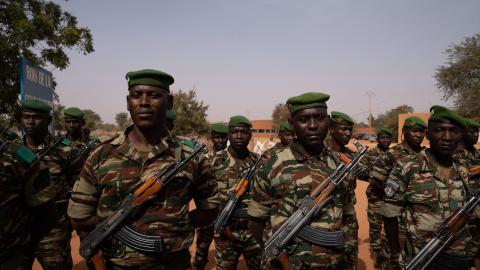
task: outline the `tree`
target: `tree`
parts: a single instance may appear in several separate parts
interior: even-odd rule
[[[84,128],[88,128],[92,130],[98,129],[97,128],[98,126],[103,123],[103,121],[99,115],[93,111],[89,109],[84,109],[86,110],[83,110],[85,114],[84,117],[85,123]]]
[[[398,123],[398,115],[401,114],[406,114],[413,113],[414,109],[410,106],[406,105],[401,105],[391,110],[386,112],[386,114],[385,119],[386,119],[384,127],[385,127],[391,131],[394,135],[395,138],[395,134],[398,134],[398,128],[399,130]],[[379,118],[381,118],[380,115]]]
[[[1,0],[0,5],[0,49],[0,83],[0,95],[2,99],[0,106],[0,114],[4,113],[13,114],[20,109],[16,105],[20,90],[19,57],[23,57],[43,68],[48,66],[62,70],[70,65],[69,58],[65,53],[65,49],[74,49],[85,54],[93,52],[93,41],[89,28],[77,28],[77,18],[69,13],[62,10],[60,5],[42,0]]]
[[[480,94],[480,34],[478,33],[471,37],[468,37],[458,45],[454,44],[450,44],[448,49],[444,53],[448,55],[448,62],[438,68],[434,76],[437,81],[436,85],[439,91],[444,93],[443,99],[447,101],[450,97],[454,99],[454,109],[463,117],[478,121],[480,120]]]
[[[279,129],[279,125],[283,122],[287,122],[291,115],[291,114],[286,105],[287,104],[282,103],[278,103],[275,107],[272,113],[272,117],[273,123],[272,129],[277,130]]]
[[[126,112],[116,113],[115,120],[116,122],[119,126],[121,130],[125,129],[126,126],[128,121],[129,116]]]
[[[183,92],[180,88],[177,92],[172,93],[174,97],[174,105],[173,110],[178,116],[175,122],[175,126],[172,132],[178,135],[190,137],[194,133],[200,135],[207,135],[209,132],[209,126],[208,122],[206,118],[207,116],[206,112],[210,105],[204,105],[203,101],[198,101],[196,94],[196,88],[194,85],[193,88],[187,92]]]
[[[66,107],[58,103],[54,105],[53,113],[54,115],[54,119],[55,131],[57,132],[61,130],[65,130],[65,122],[63,112],[65,108]]]

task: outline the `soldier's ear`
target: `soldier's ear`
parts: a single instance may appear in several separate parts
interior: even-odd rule
[[[127,104],[127,111],[130,111],[129,104],[128,100],[129,102],[129,97],[127,94],[126,98]]]

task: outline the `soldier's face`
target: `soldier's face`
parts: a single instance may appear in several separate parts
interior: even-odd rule
[[[286,146],[291,144],[295,136],[294,133],[285,131],[281,131],[283,132],[279,132],[278,135],[282,144]]]
[[[162,88],[148,85],[137,85],[130,88],[127,98],[127,110],[129,111],[134,124],[137,128],[147,130],[166,127],[166,114],[168,109],[172,109],[173,105],[173,96],[170,95],[168,91]]]
[[[84,122],[83,118],[66,118],[65,121],[65,126],[67,130],[68,133],[73,134],[80,134],[83,132],[82,129]]]
[[[388,149],[390,144],[391,144],[392,140],[392,136],[388,135],[377,135],[378,146],[382,149]]]
[[[211,132],[211,136],[210,137],[212,141],[214,148],[217,151],[223,150],[227,147],[228,135],[226,134],[222,134],[214,132]]]
[[[464,128],[466,129],[462,129],[462,135],[463,133],[462,139],[467,145],[472,146],[478,142],[479,136],[479,129],[477,128]]]
[[[450,156],[457,147],[460,140],[462,136],[462,132],[460,127],[456,125],[447,123],[429,122],[427,134],[427,138],[430,142],[430,149],[435,153],[441,156]]]
[[[48,132],[48,126],[53,118],[48,113],[44,113],[24,112],[22,110],[22,116],[21,120],[22,126],[28,136],[32,137],[45,136]]]
[[[230,146],[236,151],[241,151],[248,148],[248,146],[251,136],[250,128],[248,127],[228,127],[228,138],[230,141]]]
[[[353,129],[353,126],[349,125],[335,124],[329,128],[332,138],[337,144],[342,145],[347,145],[349,142],[351,138]]]
[[[330,123],[330,119],[326,108],[320,108],[311,108],[300,111],[294,114],[293,118],[289,119],[289,123],[297,137],[297,141],[305,148],[312,147],[317,147],[324,143],[323,142],[327,134],[329,125]]]
[[[402,131],[403,131],[405,141],[411,146],[416,147],[421,145],[425,136],[425,129],[420,129],[403,127]]]

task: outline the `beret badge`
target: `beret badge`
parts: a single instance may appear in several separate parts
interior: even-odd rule
[[[337,120],[338,122],[342,122],[344,120],[340,117],[338,117]]]
[[[417,123],[415,121],[411,121],[410,124],[412,126],[413,126]]]

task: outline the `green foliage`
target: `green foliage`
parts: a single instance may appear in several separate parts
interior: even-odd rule
[[[48,66],[62,70],[70,65],[69,58],[64,50],[69,49],[75,49],[84,54],[93,52],[93,41],[89,28],[77,28],[77,18],[69,13],[61,10],[60,5],[42,0],[1,0],[0,7],[0,93],[2,100],[0,107],[0,114],[6,113],[12,116],[18,114],[19,109],[16,105],[20,89],[19,57],[23,57],[43,68]],[[55,95],[57,102],[59,96]]]
[[[454,106],[457,113],[463,117],[471,119],[478,122],[480,118],[480,34],[478,33],[471,37],[468,37],[458,45],[454,44],[450,44],[448,49],[444,53],[448,55],[446,63],[438,68],[434,76],[437,81],[436,85],[439,91],[444,93],[443,99],[447,101],[450,97],[454,99]]]
[[[276,104],[274,109],[272,113],[272,118],[273,122],[272,129],[277,130],[279,129],[279,125],[283,122],[288,122],[288,120],[290,117],[290,112],[287,107],[286,104],[282,103],[277,103],[279,104]]]
[[[180,89],[176,92],[171,93],[174,97],[174,102],[173,111],[178,115],[177,120],[174,121],[175,126],[172,133],[179,135],[189,137],[194,133],[198,135],[207,135],[210,131],[208,122],[206,118],[207,116],[206,112],[210,105],[204,105],[203,101],[197,101],[196,89],[195,85],[190,91],[184,92]]]
[[[54,104],[54,121],[55,129],[56,133],[58,131],[65,130],[65,122],[63,112],[65,108],[66,107],[58,103],[56,104]]]
[[[122,131],[123,130],[126,128],[129,117],[128,113],[124,112],[121,112],[116,114],[115,119],[116,122]]]
[[[384,123],[386,124],[375,126],[378,127],[384,127],[390,130],[394,135],[398,134],[398,115],[401,114],[405,114],[414,113],[414,109],[410,106],[406,105],[401,105],[389,111],[387,111],[385,115],[381,115],[377,118],[382,119],[378,121],[386,122]]]
[[[92,131],[97,129],[99,125],[100,125],[104,122],[103,121],[99,115],[93,111],[89,109],[86,109],[82,111],[86,112],[85,113],[84,120],[85,118],[85,126],[84,124],[83,128],[88,128],[92,130]]]

